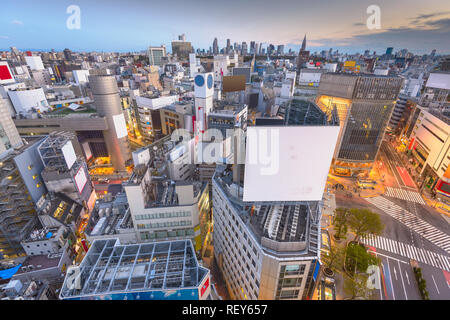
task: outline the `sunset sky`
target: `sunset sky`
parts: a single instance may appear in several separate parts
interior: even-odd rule
[[[220,47],[226,46],[226,39],[230,38],[232,43],[252,40],[262,43],[284,44],[297,51],[305,33],[308,39],[307,49],[314,52],[331,48],[346,52],[362,52],[367,49],[381,53],[391,46],[397,50],[406,48],[417,54],[428,53],[435,48],[438,54],[450,54],[450,0],[345,0],[337,1],[269,0],[163,0],[127,0],[89,1],[65,0],[17,1],[3,0],[0,6],[0,50],[14,46],[20,49],[50,49],[61,50],[67,47],[74,51],[140,51],[151,45],[166,44],[170,52],[170,42],[183,32],[195,48],[208,49],[212,44],[214,37],[218,38]],[[381,30],[369,30],[366,25],[367,7],[375,4],[381,8]],[[77,30],[67,30],[66,21],[69,16],[66,12],[67,7],[74,4],[81,8],[81,28]]]

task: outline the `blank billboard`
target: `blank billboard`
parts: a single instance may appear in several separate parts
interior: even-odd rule
[[[244,190],[243,201],[316,201],[322,198],[339,131],[339,126],[260,126],[247,128],[247,138],[245,168]]]
[[[81,144],[83,148],[86,158],[86,160],[88,160],[92,157],[92,153],[89,145],[89,142],[85,142]]]
[[[446,73],[431,73],[427,81],[426,86],[427,87],[442,89],[450,90],[450,74]]]
[[[122,138],[128,135],[128,134],[124,117],[123,113],[118,115],[114,115],[113,118],[115,128],[116,132],[118,138]]]
[[[64,158],[69,170],[70,170],[76,159],[76,155],[71,141],[67,141],[61,149],[63,154]]]
[[[74,178],[75,178],[76,185],[79,192],[81,194],[87,182],[87,177],[85,171],[83,167],[80,167],[80,168]]]

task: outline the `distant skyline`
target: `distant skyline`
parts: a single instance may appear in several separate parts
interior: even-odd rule
[[[298,51],[305,34],[307,35],[307,48],[310,52],[333,49],[348,53],[363,52],[367,49],[382,53],[389,47],[394,47],[394,52],[406,48],[416,54],[430,53],[435,48],[438,54],[450,54],[450,0],[379,0],[376,4],[381,8],[381,29],[369,30],[366,26],[368,6],[375,4],[372,0],[311,1],[295,0],[231,0],[225,1],[197,0],[185,1],[175,0],[129,1],[47,0],[38,1],[23,0],[18,1],[3,1],[0,14],[0,50],[8,50],[11,45],[21,49],[47,50],[54,49],[59,51],[68,48],[74,51],[102,51],[131,52],[145,50],[149,45],[158,46],[164,43],[171,51],[171,42],[183,33],[196,49],[209,49],[217,36],[220,48],[226,47],[226,39],[231,39],[231,44],[254,41],[266,44],[284,44],[286,52],[290,49]],[[65,26],[69,15],[66,11],[69,5],[79,5],[81,12],[81,29],[70,30]]]

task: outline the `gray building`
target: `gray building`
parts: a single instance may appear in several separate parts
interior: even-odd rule
[[[47,191],[43,182],[40,174],[43,168],[43,164],[40,160],[37,148],[41,140],[35,140],[13,151],[8,155],[0,160],[0,258],[11,258],[24,253],[20,243],[35,225],[37,221],[36,208],[36,204]]]
[[[108,125],[108,130],[103,131],[103,135],[111,162],[116,171],[126,171],[126,164],[131,158],[131,153],[128,140],[128,135],[124,116],[122,110],[118,87],[114,76],[105,76],[89,76],[89,81],[98,115],[105,118]]]
[[[336,108],[340,123],[340,130],[333,160],[332,168],[335,174],[346,176],[369,173],[375,160],[384,135],[386,127],[391,117],[392,111],[403,83],[403,78],[391,76],[380,76],[368,74],[354,74],[326,73],[321,76],[316,102],[323,111],[329,115]]]
[[[95,240],[80,265],[80,277],[79,286],[71,286],[69,281],[70,273],[66,277],[60,295],[60,299],[77,300],[202,300],[210,299],[211,286],[210,281],[210,272],[198,263],[191,241],[185,240],[166,242],[122,245],[117,239]]]
[[[214,255],[225,280],[226,285],[232,299],[253,300],[289,300],[310,299],[314,290],[320,266],[321,226],[322,205],[321,201],[302,201],[286,202],[276,201],[244,202],[242,190],[244,185],[242,175],[239,174],[239,166],[229,166],[218,166],[212,180],[213,217],[214,223]],[[286,125],[336,126],[335,112],[330,119],[314,103],[294,99],[283,112],[283,118],[264,118],[262,125],[269,126],[273,125],[280,126],[279,119]]]

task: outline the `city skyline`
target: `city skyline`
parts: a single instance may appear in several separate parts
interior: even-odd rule
[[[90,3],[86,1],[78,1],[80,12],[80,29],[67,29],[66,22],[70,15],[66,9],[74,3],[67,1],[44,1],[32,11],[26,9],[31,5],[31,1],[4,4],[1,16],[0,49],[6,50],[13,46],[23,50],[61,50],[67,47],[74,51],[103,51],[132,52],[145,50],[149,46],[158,46],[164,43],[170,51],[170,42],[183,32],[195,48],[208,50],[217,36],[219,48],[226,47],[226,39],[239,43],[253,41],[267,45],[271,42],[275,45],[284,44],[286,53],[289,49],[298,51],[306,33],[308,41],[308,48],[311,52],[332,49],[347,53],[363,52],[367,49],[381,53],[389,46],[397,50],[405,48],[416,54],[425,54],[436,48],[438,54],[450,53],[450,43],[444,40],[450,31],[450,4],[437,0],[427,1],[426,6],[420,1],[379,1],[381,29],[369,30],[366,25],[368,7],[373,4],[369,1],[324,2],[311,4],[304,1],[285,0],[280,3],[261,1],[257,3],[245,2],[236,3],[242,10],[235,11],[233,5],[217,3],[212,4],[202,0],[185,3],[175,0],[148,3],[133,0],[126,4],[116,1]],[[52,35],[43,39],[39,34]],[[408,10],[402,10],[407,4]],[[218,13],[221,19],[216,18]]]

